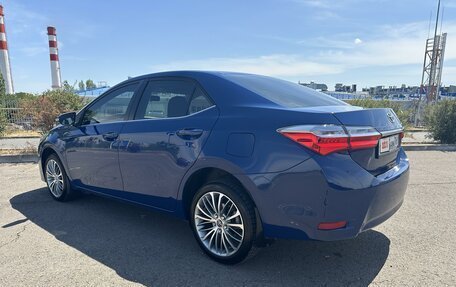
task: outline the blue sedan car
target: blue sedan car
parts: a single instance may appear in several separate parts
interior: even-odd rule
[[[82,191],[120,199],[156,209],[188,220],[197,242],[205,253],[218,262],[233,264],[245,259],[253,244],[276,238],[308,239],[326,241],[351,238],[383,222],[395,213],[403,202],[409,175],[409,162],[401,146],[403,131],[400,121],[391,109],[364,109],[352,106],[324,94],[290,82],[258,75],[223,72],[181,71],[152,74],[130,79],[115,86],[76,113],[69,113],[59,116],[59,124],[41,141],[39,148],[42,179],[47,183],[52,197],[59,201],[69,200]]]

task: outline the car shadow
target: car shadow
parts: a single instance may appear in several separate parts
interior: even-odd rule
[[[216,286],[221,285],[235,286],[244,285],[259,285],[263,286],[276,285],[298,286],[313,285],[368,285],[377,275],[382,268],[388,256],[390,241],[385,235],[376,231],[368,231],[352,240],[329,242],[281,240],[266,248],[259,249],[253,257],[243,263],[233,266],[226,266],[213,262],[200,251],[186,222],[140,207],[91,195],[87,195],[77,200],[66,203],[60,203],[52,200],[46,188],[40,188],[16,196],[10,200],[12,207],[24,215],[29,220],[55,236],[58,240],[74,248],[116,271],[124,279],[149,286],[178,285]]]

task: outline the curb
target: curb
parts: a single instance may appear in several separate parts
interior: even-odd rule
[[[0,137],[0,139],[39,139],[42,137],[38,136],[14,136],[8,137],[9,136],[5,137]]]
[[[0,156],[0,164],[3,163],[37,163],[39,159],[38,155],[36,154],[20,154],[18,155],[6,155]]]
[[[452,144],[404,144],[402,146],[405,151],[456,151],[456,145]]]

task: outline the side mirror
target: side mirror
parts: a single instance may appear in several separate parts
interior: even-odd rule
[[[75,123],[76,117],[76,112],[70,112],[62,114],[58,117],[58,122],[63,125],[67,126],[72,125]]]

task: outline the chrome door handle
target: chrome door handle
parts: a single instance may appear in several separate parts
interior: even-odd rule
[[[108,141],[113,141],[117,139],[118,137],[118,133],[114,132],[107,132],[102,135],[105,140]]]
[[[200,129],[187,128],[185,129],[177,130],[176,135],[184,139],[194,139],[198,138],[202,135],[203,131],[204,130]]]

